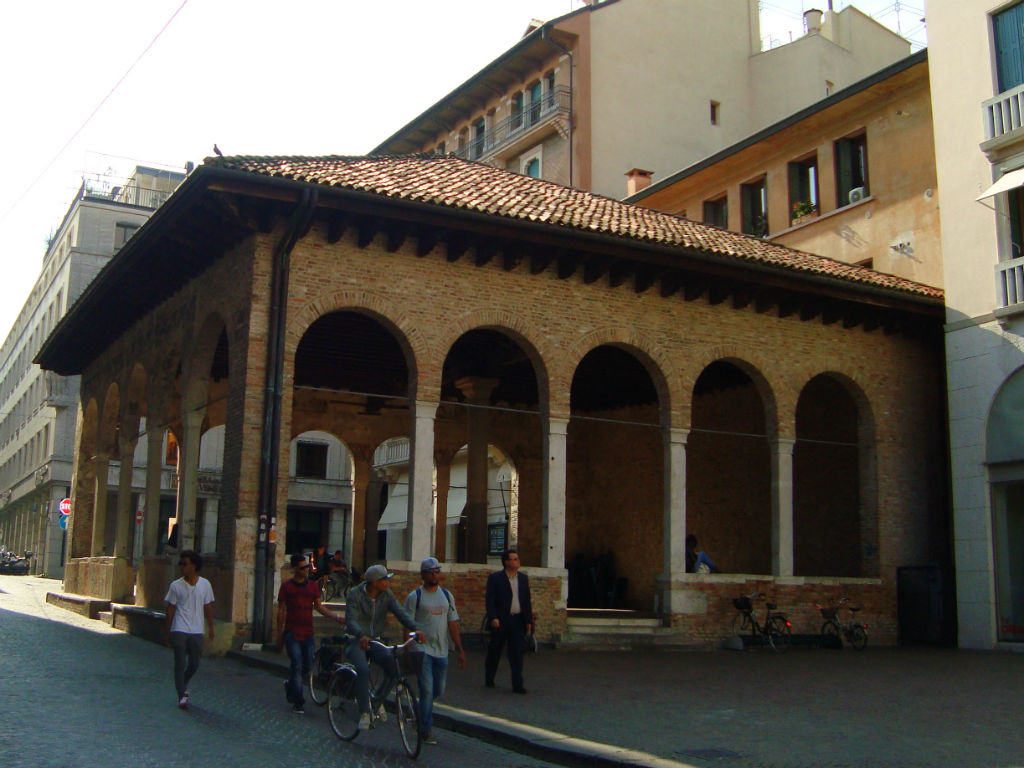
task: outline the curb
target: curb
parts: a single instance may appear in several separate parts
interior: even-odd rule
[[[449,731],[467,736],[535,758],[575,768],[696,768],[693,765],[622,747],[584,740],[556,732],[438,703],[435,707],[435,724]],[[287,676],[291,667],[283,658],[276,660],[267,651],[247,652],[232,650],[225,655],[251,667]]]

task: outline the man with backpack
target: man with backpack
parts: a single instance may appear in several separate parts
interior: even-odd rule
[[[435,557],[428,557],[422,561],[420,573],[423,584],[407,596],[405,606],[427,637],[422,649],[423,659],[418,671],[419,705],[419,718],[424,744],[436,744],[437,740],[432,733],[433,702],[443,694],[445,688],[450,638],[458,653],[457,662],[459,669],[464,669],[466,661],[458,624],[459,618],[451,592],[440,586],[441,565]]]

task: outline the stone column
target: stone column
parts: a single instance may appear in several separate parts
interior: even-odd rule
[[[350,565],[364,571],[367,565],[368,535],[366,524],[366,514],[367,492],[370,478],[371,462],[365,446],[354,446],[350,446],[353,463],[352,484],[352,497],[351,550],[348,555]]]
[[[116,535],[113,556],[126,559],[131,559],[135,529],[136,525],[134,511],[131,504],[132,494],[133,459],[138,437],[131,439],[119,437],[118,442],[120,457],[120,464],[118,478],[118,491],[116,511]],[[137,435],[137,421],[133,432]]]
[[[772,567],[774,576],[793,576],[793,453],[795,440],[779,437],[772,451],[771,478],[772,500]]]
[[[104,555],[104,548],[106,528],[107,506],[107,483],[109,464],[109,457],[104,454],[97,454],[94,459],[94,496],[92,530],[92,537],[89,551],[90,557],[98,557]]]
[[[416,562],[430,555],[431,543],[431,523],[433,515],[433,478],[434,422],[438,404],[418,401],[415,404],[414,419],[410,449],[410,481],[407,526],[407,555],[409,560]]]
[[[486,563],[488,548],[487,536],[488,478],[488,441],[489,411],[483,407],[469,407],[467,415],[467,502],[466,509],[467,525],[466,529],[467,561],[473,563]],[[490,396],[499,380],[476,377],[465,377],[455,382],[455,386],[462,392],[470,406],[486,406],[490,404]]]
[[[163,430],[157,429],[155,425],[147,425],[147,454],[143,533],[143,554],[148,556],[158,554],[161,531],[159,529],[162,469],[163,461]]]
[[[549,417],[548,422],[548,430],[545,436],[545,454],[547,458],[544,474],[544,506],[542,532],[542,566],[552,568],[565,568],[565,544],[567,441],[568,418]]]
[[[449,461],[445,461],[436,452],[434,457],[435,465],[436,489],[434,535],[434,556],[442,562],[446,561],[447,537],[447,506],[450,483],[451,465]]]
[[[665,441],[664,468],[664,554],[663,577],[670,582],[679,578],[685,571],[686,501],[686,445],[689,429],[668,429],[663,432]]]
[[[195,411],[190,411],[183,415],[183,437],[180,448],[179,463],[179,504],[177,512],[178,524],[178,550],[194,549],[196,544],[196,518],[197,510],[199,454],[203,413]]]

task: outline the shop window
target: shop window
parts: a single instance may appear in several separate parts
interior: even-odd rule
[[[866,133],[838,140],[834,146],[837,197],[835,206],[842,207],[860,201],[869,194],[867,144]]]
[[[741,185],[741,231],[745,234],[761,237],[766,237],[769,231],[767,208],[767,191],[765,178],[761,177],[760,179]]]
[[[728,212],[727,197],[724,195],[719,198],[711,200],[704,201],[703,206],[703,223],[724,229],[728,228]]]
[[[318,443],[298,442],[296,448],[296,477],[305,478],[325,479],[327,475],[327,461],[328,445]]]

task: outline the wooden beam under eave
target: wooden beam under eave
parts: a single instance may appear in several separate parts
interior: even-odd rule
[[[785,318],[792,315],[800,308],[800,304],[798,301],[791,299],[780,300],[778,304],[778,318]]]
[[[705,292],[707,288],[706,282],[702,280],[688,280],[683,287],[683,291],[684,299],[689,302],[699,299]]]
[[[729,287],[716,284],[712,284],[708,290],[708,303],[713,306],[723,303],[729,296],[731,292]]]
[[[577,260],[571,256],[562,254],[557,259],[557,265],[556,272],[558,279],[562,280],[567,279],[575,273],[577,268]]]
[[[404,243],[408,234],[404,226],[398,225],[392,225],[387,232],[387,236],[386,249],[388,253],[395,253]]]
[[[347,222],[346,218],[342,213],[331,217],[328,222],[326,238],[328,244],[336,244],[343,236],[347,227]]]
[[[741,310],[750,305],[754,298],[755,293],[751,290],[738,290],[733,292],[732,305],[735,310]]]
[[[661,277],[659,292],[662,298],[667,298],[679,291],[682,286],[682,280],[678,275],[668,274]]]
[[[357,226],[357,244],[359,248],[366,248],[373,240],[378,231],[378,223],[369,218],[361,220]]]
[[[417,257],[422,258],[431,253],[437,244],[438,240],[437,232],[432,229],[423,229],[418,234],[416,252]]]
[[[621,286],[632,273],[632,267],[628,264],[622,262],[613,263],[609,268],[608,277],[610,287],[615,288]]]
[[[812,302],[805,302],[800,309],[799,315],[801,320],[806,322],[820,315],[822,311],[820,304]]]
[[[457,261],[465,253],[468,248],[467,244],[462,238],[452,237],[447,241],[447,245],[445,257],[446,261],[453,263]]]
[[[491,261],[495,256],[497,249],[493,244],[485,242],[476,245],[474,259],[475,266],[482,267]]]
[[[768,292],[764,292],[757,294],[754,300],[754,308],[756,313],[763,314],[771,310],[777,303],[777,297]]]
[[[501,259],[501,268],[507,272],[511,271],[517,267],[521,259],[520,255],[510,248],[503,251]]]
[[[634,291],[638,294],[642,293],[651,287],[656,281],[658,274],[653,268],[647,267],[637,267],[634,274]]]
[[[536,275],[545,271],[552,261],[552,257],[542,254],[534,253],[529,256],[529,270],[531,274]]]
[[[837,322],[844,317],[844,313],[842,309],[833,307],[834,308],[828,308],[822,311],[822,323],[827,326]]]
[[[584,263],[582,279],[585,284],[591,284],[597,281],[607,272],[610,263],[608,259],[603,257],[591,257]]]

